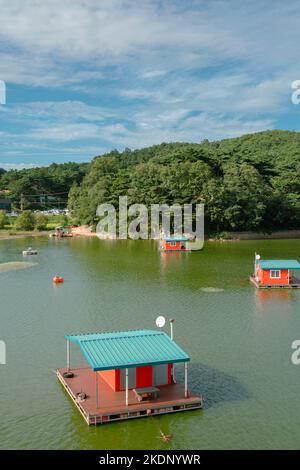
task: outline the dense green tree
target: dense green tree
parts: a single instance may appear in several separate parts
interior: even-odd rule
[[[54,206],[67,206],[68,193],[73,184],[80,184],[88,168],[88,164],[84,163],[80,164],[74,163],[65,163],[63,164],[53,164],[48,167],[34,168],[19,170],[10,170],[0,175],[0,192],[5,190],[7,198],[9,197],[14,207],[20,209],[22,204],[24,209],[40,209],[51,208]],[[44,194],[51,195],[43,197]]]
[[[37,213],[35,216],[35,226],[37,229],[38,230],[44,230],[47,228],[48,218],[45,214],[41,213]]]
[[[230,164],[225,168],[223,181],[225,193],[225,204],[224,217],[228,228],[234,230],[255,230],[261,226],[266,208],[266,193],[267,191],[265,183],[258,171],[251,165],[247,163]]]
[[[0,210],[0,229],[1,229],[5,228],[5,224],[6,226],[9,222],[6,212],[4,210]]]
[[[16,229],[19,230],[29,231],[34,229],[35,223],[35,219],[33,213],[29,210],[24,210],[18,217],[16,221]]]

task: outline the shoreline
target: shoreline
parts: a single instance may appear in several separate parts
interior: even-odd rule
[[[295,239],[300,239],[300,230],[279,230],[281,231],[269,232],[271,233],[257,232],[246,231],[236,232],[222,232],[226,233],[226,237],[224,234],[223,238],[221,232],[220,236],[216,235],[215,237],[208,237],[207,240],[210,241],[229,242],[233,242],[247,240],[272,240]]]
[[[50,232],[48,231],[43,231],[39,232],[33,231],[27,231],[29,232],[24,232],[12,234],[13,235],[7,234],[5,234],[0,232],[0,241],[2,240],[6,240],[19,239],[31,237],[45,236],[49,235]]]
[[[269,240],[300,239],[300,230],[285,230],[278,231],[269,233],[257,232],[226,232],[226,236],[221,236],[222,234],[214,236],[209,236],[205,237],[205,241],[214,242],[234,242],[250,240]],[[49,236],[51,230],[46,231],[32,231],[16,233],[10,235],[9,233],[0,233],[0,240],[7,240],[20,239],[32,237]],[[92,232],[89,226],[81,226],[72,229],[73,237],[82,237],[86,238],[97,237],[96,232]],[[110,238],[103,238],[103,240],[108,239]]]

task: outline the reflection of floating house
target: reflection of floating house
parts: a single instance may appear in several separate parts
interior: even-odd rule
[[[250,280],[254,283],[257,288],[277,288],[281,287],[286,288],[300,288],[300,279],[296,277],[298,272],[300,276],[300,263],[296,260],[261,260],[259,255],[256,255],[255,260],[255,268],[254,275],[250,276]]]
[[[189,240],[189,238],[182,236],[173,236],[171,237],[166,237],[162,239],[161,246],[161,250],[164,251],[187,251],[187,243]]]
[[[203,398],[189,394],[187,380],[187,365],[190,360],[189,356],[164,332],[149,330],[133,330],[125,332],[105,333],[67,336],[67,368],[57,370],[57,376],[76,405],[88,424],[99,424],[107,422],[201,408]],[[70,341],[78,344],[90,367],[70,367]],[[184,363],[185,384],[181,384],[175,382],[174,365],[178,363]]]

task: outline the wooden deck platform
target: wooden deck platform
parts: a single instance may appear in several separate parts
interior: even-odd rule
[[[300,289],[300,280],[296,278],[293,277],[290,283],[288,284],[268,285],[263,285],[257,282],[254,276],[252,274],[249,279],[254,284],[256,288],[263,289],[267,289],[271,288],[274,289],[283,288],[287,289],[296,288]]]
[[[96,400],[95,373],[89,368],[85,367],[71,368],[71,370],[74,374],[74,378],[64,378],[63,375],[67,370],[66,368],[57,369],[56,373],[59,380],[79,410],[85,420],[89,425],[93,425],[122,420],[141,417],[153,416],[161,414],[183,411],[202,408],[203,402],[201,396],[190,395],[186,399],[184,396],[184,387],[180,384],[167,385],[159,387],[160,391],[157,398],[144,402],[138,402],[133,391],[129,389],[129,394],[128,407],[125,403],[125,391],[114,392],[108,384],[99,376],[98,381],[98,393],[99,407],[96,406]],[[83,401],[78,401],[77,394],[82,392],[86,393],[87,398]]]

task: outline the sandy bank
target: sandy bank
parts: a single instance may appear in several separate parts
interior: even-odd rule
[[[93,237],[98,235],[94,232],[92,232],[90,227],[86,225],[82,225],[84,226],[74,227],[72,227],[71,231],[74,236],[78,236]]]

